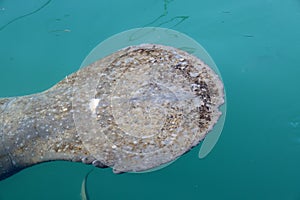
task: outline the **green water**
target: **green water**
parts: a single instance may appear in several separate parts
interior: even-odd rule
[[[202,160],[198,159],[199,146],[186,154],[171,165],[161,170],[143,174],[129,174],[115,175],[108,169],[96,169],[90,175],[88,181],[88,192],[91,199],[145,199],[190,199],[217,200],[221,199],[300,200],[300,29],[300,0],[254,0],[250,1],[232,0],[150,0],[146,1],[96,0],[83,1],[75,0],[0,0],[0,97],[31,94],[45,90],[79,68],[84,58],[98,43],[119,32],[147,25],[171,28],[186,34],[198,41],[210,54],[218,66],[225,84],[227,96],[227,116],[223,132],[217,145],[209,155]],[[82,180],[91,167],[79,163],[53,162],[31,167],[5,180],[0,182],[0,200],[29,199],[80,199],[80,190]]]

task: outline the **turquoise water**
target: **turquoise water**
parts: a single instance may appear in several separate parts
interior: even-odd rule
[[[90,199],[205,199],[269,199],[276,200],[286,199],[296,200],[300,198],[300,88],[300,0],[281,1],[277,0],[256,0],[248,1],[228,0],[224,1],[210,0],[199,1],[193,0],[156,0],[142,1],[132,0],[128,1],[114,0],[91,1],[68,0],[63,1],[31,0],[26,1],[8,0],[0,0],[0,97],[31,94],[47,89],[69,74],[77,70],[88,53],[100,42],[113,35],[126,30],[147,25],[171,28],[186,34],[198,41],[210,54],[218,66],[225,84],[227,97],[227,116],[222,135],[212,152],[202,160],[198,159],[199,146],[186,154],[171,165],[161,170],[149,173],[115,175],[108,169],[95,169],[90,175],[88,181],[88,190]],[[12,199],[80,199],[81,180],[92,167],[78,163],[58,162],[51,162],[29,168],[5,180],[0,182],[0,200]]]

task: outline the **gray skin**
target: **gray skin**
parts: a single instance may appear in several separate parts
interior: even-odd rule
[[[96,159],[89,155],[89,154],[78,137],[73,119],[71,98],[72,94],[72,84],[65,79],[49,90],[45,92],[26,96],[0,99],[0,176],[0,180],[5,178],[25,168],[38,163],[55,160],[65,160],[69,161],[82,162],[88,164],[92,163],[100,167],[105,166],[98,162],[94,162]],[[74,75],[67,79],[75,78]]]
[[[99,168],[112,167],[115,173],[143,171],[157,167],[172,161],[179,157],[198,144],[213,127],[221,114],[219,107],[224,101],[223,85],[217,74],[200,60],[180,50],[170,47],[159,45],[144,44],[144,45],[128,47],[110,55],[70,75],[45,92],[25,96],[0,99],[0,180],[5,179],[23,169],[42,162],[61,160],[91,164]]]

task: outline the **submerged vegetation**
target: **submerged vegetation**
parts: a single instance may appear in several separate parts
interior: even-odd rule
[[[153,26],[160,27],[163,25],[172,23],[176,23],[175,24],[167,28],[172,28],[180,24],[185,21],[185,20],[189,18],[189,16],[176,16],[171,18],[165,19],[168,15],[169,13],[168,6],[173,0],[164,0],[164,8],[163,13],[151,22],[144,25],[143,27]]]
[[[87,191],[87,180],[89,175],[93,170],[93,169],[89,171],[85,176],[82,182],[81,189],[81,199],[84,200],[89,200],[89,197]]]
[[[7,27],[9,25],[21,19],[36,13],[37,12],[41,10],[47,6],[52,0],[49,0],[46,2],[41,6],[37,9],[28,13],[25,14],[17,17],[11,20],[2,26],[0,27],[0,31],[1,31]]]

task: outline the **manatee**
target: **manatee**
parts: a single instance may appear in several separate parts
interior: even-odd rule
[[[201,142],[217,122],[221,115],[220,107],[224,102],[224,88],[220,77],[211,68],[198,58],[186,52],[176,48],[155,44],[142,44],[124,48],[105,57],[71,74],[48,90],[40,93],[24,96],[4,98],[0,98],[0,180],[8,177],[25,168],[44,162],[61,160],[91,164],[100,168],[111,167],[115,173],[132,172],[141,172],[158,167],[175,160]]]

